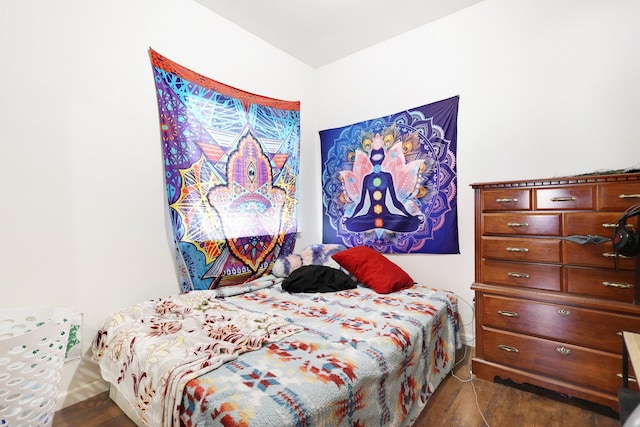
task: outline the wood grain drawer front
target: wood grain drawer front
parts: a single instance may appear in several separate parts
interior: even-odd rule
[[[483,260],[482,276],[481,278],[483,283],[541,289],[559,291],[561,282],[561,266],[559,265],[501,261],[487,259]]]
[[[530,190],[526,189],[507,189],[505,190],[488,190],[482,192],[482,211],[529,210],[531,206],[530,195]]]
[[[620,334],[623,330],[632,331],[640,331],[640,317],[625,315],[590,309],[522,300],[512,298],[484,295],[483,300],[483,313],[485,325],[497,328],[546,338],[614,353],[622,353],[622,338]]]
[[[609,238],[613,238],[615,228],[619,218],[622,216],[623,212],[571,212],[564,215],[564,236],[577,235],[597,235]],[[636,224],[635,217],[626,222],[630,225]]]
[[[613,248],[612,242],[605,242],[598,244],[580,244],[563,240],[562,244],[564,260],[566,264],[584,266],[607,268],[615,269],[615,254]],[[635,270],[635,258],[631,258],[618,255],[618,269],[631,270]]]
[[[605,210],[619,210],[624,211],[629,207],[637,203],[640,203],[640,181],[634,181],[636,182],[622,183],[615,183],[604,185],[600,185],[598,190],[599,196],[599,204],[598,209]]]
[[[561,241],[556,239],[532,238],[518,238],[498,237],[482,236],[482,257],[508,260],[557,263],[561,262]]]
[[[536,204],[535,208],[539,210],[589,210],[594,209],[596,205],[595,198],[596,195],[595,186],[588,185],[586,186],[564,187],[558,188],[543,188],[534,190]]]
[[[621,373],[622,360],[621,355],[595,350],[551,340],[534,337],[529,337],[513,333],[485,328],[484,333],[484,358],[490,361],[542,374],[576,384],[582,384],[593,388],[615,393],[622,383],[617,374]]]
[[[506,213],[502,214],[483,214],[483,235],[489,235],[493,234],[500,235],[529,235],[552,236],[560,235],[561,225],[561,214],[509,214]]]
[[[627,270],[601,269],[581,267],[566,267],[566,274],[567,292],[586,295],[629,303],[633,303],[633,290],[636,272]]]

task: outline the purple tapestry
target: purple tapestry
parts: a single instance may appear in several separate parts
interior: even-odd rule
[[[192,71],[150,50],[156,89],[163,149],[166,188],[175,243],[175,259],[182,291],[207,289],[242,283],[269,273],[277,257],[290,254],[294,248],[297,230],[297,221],[300,127],[300,104],[296,101],[285,101],[252,94],[221,83]]]
[[[456,198],[457,186],[456,159],[458,95],[451,98],[391,115],[320,132],[322,163],[323,243],[340,243],[349,247],[365,245],[384,253],[428,253],[451,254],[459,253]]]

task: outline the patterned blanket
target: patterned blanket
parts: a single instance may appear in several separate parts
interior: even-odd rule
[[[119,390],[128,400],[143,423],[152,426],[165,426],[178,425],[179,405],[185,385],[188,381],[214,369],[243,353],[261,348],[265,343],[274,342],[302,329],[285,320],[267,314],[250,312],[216,298],[216,291],[193,291],[189,293],[144,302],[114,314],[99,331],[93,346],[94,359],[98,361],[105,380],[117,385]]]
[[[220,425],[235,426],[411,426],[425,406],[429,397],[454,365],[456,348],[461,346],[458,324],[457,298],[452,294],[416,284],[413,288],[385,295],[378,294],[365,287],[334,293],[310,294],[288,294],[276,286],[227,299],[232,304],[252,311],[276,313],[303,327],[303,331],[240,357],[188,383],[183,396],[181,422],[186,426]]]
[[[132,404],[143,425],[227,426],[411,426],[430,396],[453,366],[455,350],[461,346],[456,295],[419,285],[396,293],[380,295],[365,287],[334,293],[310,294],[290,294],[282,290],[277,281],[270,280],[240,288],[239,295],[221,294],[214,291],[198,291],[176,298],[145,303],[116,314],[107,322],[94,350],[104,375]],[[218,347],[226,349],[188,363],[185,368],[175,362]],[[192,339],[194,315],[207,330],[205,340]],[[190,332],[185,336],[171,327],[178,318],[182,324],[181,331]],[[220,334],[224,324],[233,331],[228,338]],[[162,343],[153,343],[153,335],[162,332]],[[239,320],[242,325],[241,339],[235,339]],[[154,312],[140,313],[153,305]]]

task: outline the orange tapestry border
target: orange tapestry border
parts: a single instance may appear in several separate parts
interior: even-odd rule
[[[152,64],[164,70],[172,73],[186,80],[228,96],[239,99],[248,104],[256,104],[279,109],[298,111],[300,110],[300,101],[287,101],[255,94],[221,83],[189,69],[172,61],[150,48],[149,53]]]

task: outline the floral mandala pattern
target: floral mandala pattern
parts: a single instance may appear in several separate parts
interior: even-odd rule
[[[457,179],[456,161],[458,96],[388,116],[320,132],[322,156],[323,243],[341,243],[347,246],[367,245],[385,253],[459,253],[457,230]]]
[[[215,288],[247,282],[268,273],[277,257],[293,252],[297,230],[299,153],[300,133],[299,102],[277,100],[249,93],[223,84],[194,72],[150,50],[156,87],[164,162],[165,183],[174,238],[176,267],[181,289],[185,291]]]

